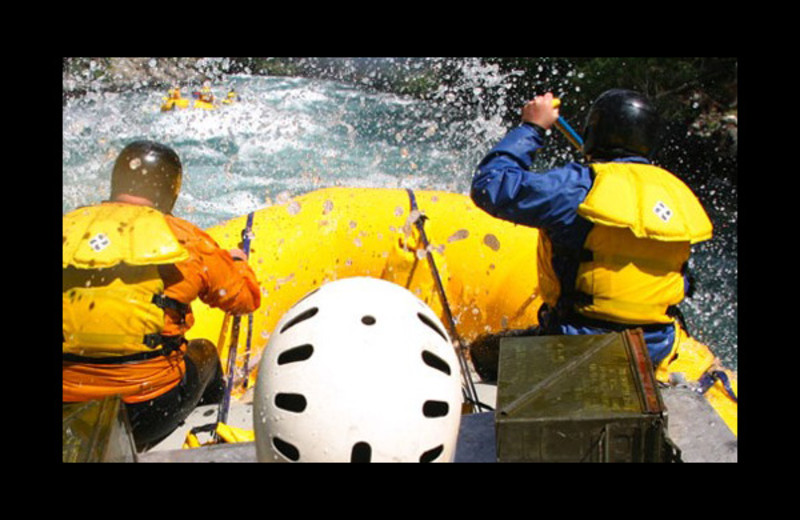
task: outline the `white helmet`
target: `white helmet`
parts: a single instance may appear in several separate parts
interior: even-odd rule
[[[331,282],[308,294],[288,311],[276,326],[260,362],[254,397],[254,428],[258,460],[263,462],[284,461],[378,462],[391,461],[453,461],[460,422],[461,400],[460,367],[453,347],[442,323],[429,307],[406,289],[387,281],[372,278],[356,277]]]

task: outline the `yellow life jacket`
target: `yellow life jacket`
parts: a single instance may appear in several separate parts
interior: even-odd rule
[[[586,198],[578,208],[578,214],[594,224],[586,239],[583,250],[580,254],[575,286],[570,293],[574,310],[589,318],[628,324],[671,323],[670,308],[681,302],[684,296],[684,281],[682,273],[690,254],[690,245],[712,237],[712,224],[695,195],[682,181],[667,171],[652,165],[633,163],[598,163],[591,166],[595,174],[593,185]],[[561,288],[549,261],[552,253],[549,239],[545,236],[540,238],[541,254],[547,255],[539,265],[543,296],[548,304],[554,305],[561,295]]]
[[[164,308],[171,308],[180,312],[186,312],[189,306],[163,296],[164,286],[158,267],[188,259],[189,254],[173,234],[163,214],[153,208],[119,203],[107,203],[72,211],[63,217],[62,299],[63,307],[63,354],[65,360],[99,362],[118,362],[144,358],[164,352],[157,347],[168,344],[160,334],[164,326]]]

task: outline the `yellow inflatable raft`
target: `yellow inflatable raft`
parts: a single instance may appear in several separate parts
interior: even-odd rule
[[[392,281],[409,289],[441,315],[442,307],[414,221],[422,213],[425,217],[425,231],[461,337],[467,342],[481,334],[537,324],[536,313],[541,302],[538,295],[535,250],[538,230],[499,221],[480,210],[464,195],[432,191],[414,192],[419,210],[412,213],[408,192],[400,189],[364,189],[330,188],[309,193],[254,213],[249,262],[255,271],[262,290],[262,306],[255,313],[250,358],[258,358],[278,320],[299,298],[328,281],[355,276],[370,276]],[[189,337],[219,338],[224,315],[221,311],[195,303],[196,325],[191,329]],[[247,216],[242,216],[206,230],[224,248],[240,247]],[[227,345],[222,345],[221,356],[227,356]]]
[[[262,305],[254,314],[249,356],[246,352],[245,331],[240,334],[237,362],[241,371],[247,358],[249,367],[255,367],[277,322],[290,307],[310,291],[329,281],[354,276],[370,276],[391,281],[411,290],[444,319],[443,308],[415,222],[423,214],[426,236],[461,338],[467,343],[484,334],[531,327],[538,323],[537,312],[542,302],[538,290],[536,263],[537,230],[496,219],[476,207],[468,196],[438,191],[414,191],[418,211],[412,209],[408,191],[400,189],[329,188],[315,191],[254,212],[250,246],[250,264],[256,272],[262,292]],[[690,382],[700,378],[716,359],[709,349],[681,332],[682,341],[677,345],[670,364],[659,367],[658,379],[669,382],[672,373],[681,372]],[[217,342],[222,360],[227,359],[229,331],[223,331],[224,313],[198,302],[193,304],[196,322],[187,337],[204,338]],[[247,219],[247,214],[206,230],[224,249],[241,248]],[[736,405],[714,385],[705,395],[736,433]],[[249,370],[248,387],[255,384],[255,370]],[[247,321],[242,319],[242,332],[247,330]],[[235,395],[241,395],[243,385],[238,385]]]
[[[205,101],[198,99],[196,100],[195,100],[193,104],[193,108],[197,109],[212,110],[216,109],[216,106],[211,102]]]
[[[189,99],[183,98],[174,99],[172,98],[164,98],[164,102],[161,106],[161,111],[163,112],[170,111],[176,109],[183,109],[188,108],[189,104]]]

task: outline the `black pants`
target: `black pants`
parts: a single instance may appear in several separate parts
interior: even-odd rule
[[[180,383],[168,392],[149,401],[125,405],[133,433],[137,451],[143,451],[169,435],[185,420],[198,404],[210,404],[220,402],[224,391],[224,382],[221,364],[216,349],[212,343],[206,340],[200,339],[189,342],[185,359],[186,371]]]
[[[510,337],[533,336],[543,335],[544,333],[540,327],[535,326],[527,329],[515,329],[507,330],[496,333],[486,334],[475,339],[468,347],[472,364],[482,381],[489,382],[497,382],[499,359],[499,343],[501,339]]]

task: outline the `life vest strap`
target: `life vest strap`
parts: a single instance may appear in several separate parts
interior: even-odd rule
[[[577,326],[584,326],[618,332],[631,329],[641,329],[645,332],[654,332],[659,331],[671,324],[667,323],[631,324],[613,322],[596,318],[587,317],[573,310],[568,310],[560,312],[556,311],[554,316],[552,313],[553,309],[543,307],[540,317],[550,323],[551,318],[555,318],[557,323],[568,323]]]
[[[599,262],[605,265],[624,266],[630,264],[634,264],[640,269],[648,269],[668,272],[674,270],[674,265],[661,259],[653,258],[632,257],[624,253],[618,254],[602,254],[583,248],[577,258],[580,263]],[[682,273],[685,268],[686,262],[681,265]]]
[[[142,343],[148,347],[155,349],[151,351],[121,356],[96,357],[86,356],[82,356],[70,353],[62,353],[62,360],[70,362],[97,364],[120,364],[143,361],[160,356],[166,356],[179,349],[187,341],[184,336],[168,336],[157,333],[145,335],[142,339]],[[124,341],[128,336],[120,335],[119,338]],[[162,346],[162,348],[156,349],[157,346]]]
[[[190,305],[186,304],[175,299],[166,296],[162,294],[157,294],[152,297],[152,303],[163,309],[170,309],[179,313],[183,318],[189,313],[191,309]]]
[[[623,308],[631,310],[645,309],[655,311],[660,314],[662,313],[674,318],[678,316],[678,309],[676,305],[672,305],[665,307],[659,304],[646,304],[638,302],[623,301],[615,298],[614,305],[619,308]],[[569,296],[564,298],[566,302],[570,302],[576,306],[588,306],[593,304],[598,297],[592,295],[578,290],[571,292]]]

